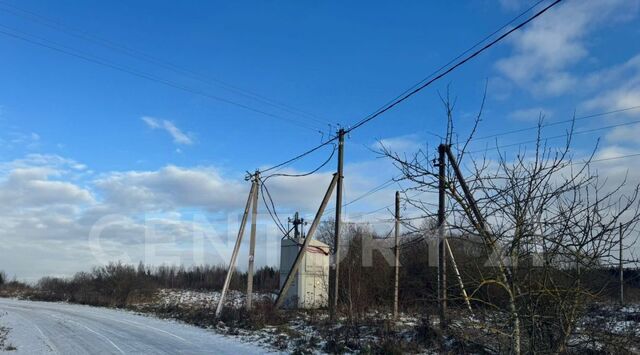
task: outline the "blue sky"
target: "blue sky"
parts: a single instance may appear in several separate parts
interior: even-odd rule
[[[235,218],[246,197],[245,171],[276,164],[318,143],[338,125],[353,124],[530,6],[533,1],[485,0],[462,2],[331,2],[291,1],[195,2],[145,1],[129,2],[31,1],[0,1],[0,151],[0,225],[7,241],[0,249],[0,269],[27,279],[49,273],[68,274],[100,262],[91,248],[90,229],[104,216],[118,214],[119,222],[102,236],[107,260],[120,258],[119,250],[132,250],[129,259],[136,263],[144,254],[139,235],[147,230],[142,220],[152,218],[164,224],[157,248],[192,250],[196,215],[208,219],[211,227],[226,235],[228,215]],[[549,122],[614,110],[640,106],[640,32],[639,1],[566,1],[539,20],[393,110],[353,133],[347,141],[346,199],[354,198],[398,173],[392,166],[369,150],[381,139],[400,151],[412,151],[427,143],[434,147],[445,128],[444,113],[438,95],[447,89],[457,98],[456,127],[464,134],[477,111],[487,82],[489,86],[480,136],[534,125],[541,111]],[[318,175],[303,181],[274,181],[272,189],[284,216],[295,210],[312,213],[333,168],[333,162]],[[615,157],[640,152],[636,138],[640,125],[629,125],[577,136],[574,150],[579,158],[601,138],[599,157]],[[578,131],[640,120],[640,109],[579,122]],[[394,186],[348,207],[347,213],[375,210],[392,202]],[[289,168],[298,172],[314,168],[330,153],[325,149]],[[606,171],[623,175],[634,159],[620,159],[606,163]],[[135,72],[138,76],[37,45],[33,41]],[[500,137],[499,145],[530,140],[530,133]],[[198,74],[194,78],[152,63],[158,60]],[[206,262],[224,262],[224,251],[212,252]],[[544,132],[549,136],[563,133],[563,125]],[[260,261],[273,264],[277,259],[276,251]],[[265,249],[273,248],[279,239],[271,237]],[[153,262],[172,262],[166,254]],[[189,89],[185,90],[162,84],[158,80]],[[260,95],[259,101],[239,92]],[[262,216],[268,233],[268,217]]]

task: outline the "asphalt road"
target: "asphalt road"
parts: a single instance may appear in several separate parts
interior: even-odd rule
[[[175,322],[135,314],[125,311],[59,303],[34,302],[0,298],[0,325],[11,328],[8,341],[18,349],[11,354],[197,354],[255,354],[264,353],[266,349],[232,338],[223,336],[207,330]]]

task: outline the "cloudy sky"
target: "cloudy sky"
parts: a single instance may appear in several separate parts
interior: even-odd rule
[[[159,263],[221,263],[227,260],[250,185],[244,179],[246,172],[276,164],[320,142],[339,125],[350,126],[531,6],[534,1],[488,0],[461,2],[340,2],[282,1],[212,2],[103,2],[8,0],[0,4],[0,269],[28,281],[44,275],[68,275],[110,261]],[[446,125],[439,96],[448,88],[456,99],[456,127],[461,134],[468,132],[487,84],[487,100],[479,137],[534,126],[542,113],[548,123],[590,116],[577,122],[574,156],[580,159],[600,141],[596,159],[598,170],[616,180],[627,174],[637,182],[640,148],[640,78],[640,2],[636,0],[568,0],[478,58],[400,106],[353,133],[346,141],[345,201],[350,201],[399,173],[372,151],[380,140],[398,152],[412,152],[420,147],[437,145]],[[269,187],[283,220],[296,210],[312,215],[336,164],[332,162],[315,175],[300,179],[271,178]],[[392,203],[394,191],[405,186],[393,184],[346,207],[346,214],[354,219],[363,212],[370,221],[387,218],[384,208]],[[279,236],[268,215],[261,214],[258,263],[277,265]],[[507,151],[526,147],[532,131],[473,142],[471,151],[508,144]],[[319,166],[332,153],[328,147],[285,169],[290,172],[303,172]],[[563,134],[567,125],[557,125],[542,131],[547,138]],[[562,139],[549,139],[549,145],[562,144]],[[239,265],[244,269],[244,252]]]

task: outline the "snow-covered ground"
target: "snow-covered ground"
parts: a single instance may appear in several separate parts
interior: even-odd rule
[[[129,307],[144,313],[182,321],[163,320],[151,316],[139,315],[126,311],[58,303],[35,302],[0,299],[0,340],[4,327],[11,328],[4,347],[13,345],[18,348],[17,353],[185,353],[189,354],[210,353],[264,353],[268,351],[279,351],[291,353],[371,353],[388,351],[384,344],[389,342],[394,343],[392,350],[413,353],[438,353],[437,336],[437,316],[424,318],[418,314],[403,314],[394,325],[389,313],[372,311],[356,322],[341,317],[337,324],[328,321],[326,311],[302,311],[274,312],[269,307],[274,294],[255,294],[256,305],[262,301],[260,311],[244,312],[245,298],[244,292],[230,291],[227,295],[225,305],[227,316],[216,320],[214,312],[220,297],[220,292],[164,289],[158,291],[145,303],[133,304]],[[628,339],[630,343],[620,344],[620,348],[637,350],[640,336],[640,305],[619,306],[611,304],[594,304],[580,321],[570,344],[583,344],[580,348],[597,350],[603,347],[602,339],[619,343],[619,339]],[[465,310],[452,314],[450,326],[452,333],[464,334],[480,341],[500,340],[486,325],[486,320],[493,324],[501,322],[497,314],[487,313],[483,317],[469,315]],[[182,322],[196,324],[201,327],[189,326]],[[448,344],[453,344],[455,335]]]
[[[11,354],[176,354],[255,354],[268,352],[265,348],[218,334],[212,331],[172,321],[168,321],[135,314],[126,311],[60,303],[51,303],[27,301],[0,298],[0,324],[10,329],[6,340],[17,348]]]
[[[258,327],[254,327],[249,324],[237,324],[243,323],[242,319],[238,320],[214,321],[213,314],[220,297],[220,292],[171,289],[162,289],[155,294],[152,302],[137,305],[133,307],[144,312],[149,312],[189,321],[193,320],[193,311],[198,310],[205,314],[211,314],[211,323],[196,319],[199,324],[224,334],[280,351],[299,353],[325,353],[336,349],[327,346],[330,339],[340,342],[339,348],[348,353],[357,353],[361,350],[382,342],[379,330],[384,327],[379,324],[365,324],[358,326],[344,326],[349,322],[344,318],[340,320],[338,325],[328,326],[328,314],[324,311],[291,311],[279,322]],[[415,335],[414,328],[419,322],[418,318],[408,315],[402,315],[396,324],[397,335],[404,340],[411,340]],[[245,306],[245,294],[240,291],[229,291],[225,299],[225,308],[230,309],[239,309]],[[373,323],[382,323],[390,320],[391,314],[380,312],[373,312],[367,318],[378,320]],[[268,293],[256,293],[253,300],[272,302],[276,295]]]
[[[162,289],[157,292],[154,301],[155,306],[189,306],[195,308],[215,308],[220,300],[221,293],[217,291],[198,291],[188,290],[166,289]],[[239,308],[244,306],[246,298],[245,293],[234,290],[229,290],[225,297],[225,307]],[[253,300],[260,300],[267,299],[272,300],[275,295],[273,294],[254,293]]]

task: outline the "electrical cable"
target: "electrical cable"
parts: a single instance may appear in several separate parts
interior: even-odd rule
[[[423,83],[428,80],[441,71],[483,43],[501,31],[532,10],[540,4],[546,0],[540,0],[535,3],[505,24],[480,40],[460,54],[445,64],[440,67],[424,78],[388,102],[376,111],[382,110],[386,106],[390,104]]]
[[[587,163],[594,163],[606,161],[616,160],[629,158],[634,157],[639,157],[640,153],[633,153],[631,154],[630,154],[619,156],[604,158],[596,159],[584,162],[577,162],[571,163],[571,165]]]
[[[363,125],[380,116],[406,100],[441,78],[445,76],[501,41],[505,38],[526,25],[546,12],[564,0],[556,0],[500,36],[474,52],[470,55],[455,64],[442,73],[437,75],[426,82],[400,96],[372,114],[362,119],[352,126],[348,128],[345,132],[347,134],[357,129]],[[315,151],[325,145],[338,139],[337,134],[325,142],[298,155],[290,159],[265,170],[268,171],[295,161]]]
[[[329,144],[339,138],[336,136],[332,138],[311,149],[292,158],[276,165],[270,167],[261,171],[262,173],[266,172],[282,167],[300,159],[301,158],[310,154]]]
[[[640,105],[638,106],[633,106],[616,110],[598,113],[585,116],[578,117],[571,119],[548,123],[540,125],[507,131],[501,132],[494,134],[473,138],[469,141],[473,141],[484,140],[489,139],[511,134],[524,132],[558,125],[573,122],[609,115],[634,110],[640,109]]]
[[[367,117],[358,122],[347,130],[348,133],[358,128],[383,114],[399,104],[403,102],[422,90],[434,82],[445,76],[454,70],[463,65],[483,52],[496,44],[514,32],[521,28],[543,14],[550,9],[564,0],[556,0],[526,20],[511,29],[462,60],[440,74],[436,76],[395,100],[382,109]]]
[[[284,225],[277,214],[274,201],[266,185],[267,180],[272,177],[301,177],[308,176],[315,173],[325,166],[330,162],[334,155],[337,147],[334,145],[333,149],[331,153],[327,159],[320,165],[311,171],[301,174],[274,174],[264,177],[260,177],[261,185],[262,197],[264,204],[272,219],[276,225],[285,236],[290,232],[286,232],[286,228],[284,228]],[[271,205],[271,209],[265,198],[265,194],[269,200]]]
[[[640,120],[636,120],[634,121],[628,122],[605,126],[595,128],[586,130],[573,132],[574,133],[568,132],[567,134],[559,135],[548,137],[541,138],[540,141],[563,138],[568,138],[566,137],[572,136],[590,133],[613,128],[632,125],[640,123]],[[540,140],[536,139],[532,140],[498,146],[493,148],[488,148],[481,150],[469,151],[468,154],[485,153],[491,150],[523,145],[524,144],[535,143]]]
[[[77,29],[45,16],[9,3],[5,1],[0,0],[0,5],[5,6],[5,8],[0,7],[1,10],[36,23],[49,27],[70,35],[121,53],[133,58],[150,63],[182,75],[188,77],[192,78],[211,86],[216,85],[243,96],[249,98],[294,114],[303,115],[316,122],[323,125],[329,124],[329,122],[321,119],[316,115],[241,88],[232,84],[226,82],[182,67],[162,59],[153,56],[140,51],[100,37],[82,30]]]
[[[640,106],[633,106],[625,108],[593,114],[572,119],[552,123],[544,125],[531,127],[494,134],[491,135],[473,139],[471,141],[497,137],[510,134],[536,129],[540,127],[547,127],[570,122],[588,119],[597,117],[640,109]],[[367,197],[382,190],[398,180],[404,180],[401,174],[388,180],[366,192],[357,198],[345,204],[345,206]],[[575,132],[574,134],[583,134],[590,133],[594,131],[606,129],[621,126],[640,123],[640,121],[634,121],[597,128],[588,130]],[[522,142],[516,144],[499,146],[498,149],[500,148],[535,142],[533,139],[532,141]],[[566,135],[560,135],[556,136],[550,137],[544,139],[553,139],[566,137]],[[474,153],[488,151],[489,149],[484,150],[474,151],[467,152],[470,153]]]
[[[303,128],[316,132],[323,132],[317,127],[289,118],[281,116],[241,103],[218,96],[165,79],[149,73],[139,71],[90,54],[84,53],[74,48],[47,40],[41,37],[25,33],[1,24],[0,25],[4,30],[0,29],[0,34],[32,44],[46,48],[96,64],[103,66],[147,80],[158,83],[187,92],[231,105],[266,116],[281,120],[284,120]]]
[[[265,206],[272,219],[280,231],[285,235],[287,234],[287,231],[283,224],[279,218],[276,211],[275,204],[268,189],[262,181],[261,186],[262,198]],[[269,198],[273,211],[270,208],[265,198],[265,196]]]
[[[315,173],[321,169],[329,163],[332,159],[335,154],[337,147],[334,143],[333,148],[331,153],[327,159],[320,165],[316,168],[308,172],[300,174],[275,173],[264,177],[263,181],[265,181],[273,177],[303,177],[311,175]]]
[[[640,106],[634,106],[611,111],[603,112],[568,120],[560,121],[544,125],[531,127],[494,134],[491,135],[473,139],[471,141],[483,139],[499,137],[499,136],[526,131],[539,128],[540,127],[547,127],[569,122],[587,119],[634,110],[640,109]],[[346,206],[382,190],[390,185],[394,182],[400,180],[404,180],[403,175],[398,175],[369,190],[360,196],[342,206]],[[640,123],[640,121],[634,121],[630,122],[624,123],[589,130],[576,132],[575,134],[582,134],[589,133],[593,131],[599,130],[632,124]],[[552,139],[566,137],[566,135],[560,135],[562,136],[549,137],[544,139]],[[527,142],[522,142],[513,145],[536,142],[534,141],[529,141]],[[511,146],[511,145],[497,147],[499,148]],[[475,153],[472,151],[468,153]],[[326,211],[332,210],[331,208]]]

